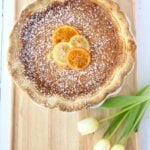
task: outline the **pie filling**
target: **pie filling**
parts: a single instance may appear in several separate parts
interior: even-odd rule
[[[26,77],[34,83],[39,92],[45,95],[58,95],[68,99],[72,100],[77,97],[95,93],[99,87],[103,86],[113,73],[114,69],[118,64],[122,62],[123,54],[123,48],[122,43],[119,37],[117,28],[113,22],[110,15],[102,8],[98,5],[88,0],[69,0],[64,2],[55,2],[43,10],[29,15],[24,21],[24,25],[19,34],[20,39],[22,43],[22,47],[19,53],[19,57],[24,67],[24,73]],[[91,61],[89,65],[84,69],[70,69],[63,67],[58,66],[57,64],[51,57],[47,58],[48,54],[52,51],[53,47],[52,40],[52,36],[55,30],[62,25],[66,25],[74,27],[82,35],[88,40],[89,44],[89,52],[91,57]]]

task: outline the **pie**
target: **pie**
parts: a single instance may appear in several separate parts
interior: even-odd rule
[[[53,108],[57,107],[64,111],[73,111],[78,110],[99,104],[101,102],[108,96],[117,90],[122,84],[124,78],[132,68],[134,63],[134,57],[136,46],[133,38],[129,30],[129,26],[124,14],[122,12],[116,3],[109,0],[46,0],[39,0],[27,6],[22,12],[14,27],[10,37],[10,45],[8,53],[8,64],[10,72],[16,84],[30,96],[32,100],[41,105],[46,107]]]

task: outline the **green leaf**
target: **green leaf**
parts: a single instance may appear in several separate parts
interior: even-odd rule
[[[149,101],[145,101],[147,102],[142,103],[139,105],[138,105],[130,110],[129,113],[128,119],[121,134],[120,135],[117,141],[118,143],[122,141],[121,140],[125,139],[124,138],[124,137],[128,137],[133,131],[137,132],[139,127],[139,125],[144,115],[144,113],[146,110],[149,104]],[[149,97],[150,93],[150,86],[147,86],[145,87],[136,94],[138,96],[144,96],[148,95]]]
[[[112,97],[107,99],[107,101],[103,103],[100,107],[103,108],[121,108],[126,107],[133,104],[137,103],[141,101],[142,102],[146,101],[150,99],[150,96],[115,96],[117,97]]]
[[[135,123],[136,120],[140,113],[140,110],[141,106],[139,105],[133,108],[129,111],[128,117],[126,121],[125,125],[119,137],[118,138],[117,143],[119,143],[127,134],[128,136],[128,134],[132,128],[134,123]]]
[[[138,94],[136,94],[137,96],[140,95],[138,96],[143,95],[150,95],[150,85],[147,86],[143,88],[143,89],[136,93]],[[144,113],[140,120],[135,129],[135,132],[138,132],[140,124],[141,121],[144,115]],[[147,103],[146,101],[145,103],[141,104],[141,108],[138,108],[142,110],[147,106],[145,105],[150,105],[148,104]]]
[[[136,121],[135,122],[132,126],[132,127],[128,133],[124,138],[123,140],[122,138],[121,144],[123,141],[124,145],[126,143],[128,139],[135,130],[137,128],[137,124],[138,126],[142,118],[145,113],[145,112],[147,109],[150,103],[148,100],[147,102],[144,103],[146,103],[145,107],[143,107],[142,111],[140,108],[140,113],[137,117]]]
[[[111,140],[115,134],[119,129],[122,125],[125,119],[127,119],[129,112],[125,112],[127,113],[121,118],[120,122],[119,122],[114,130],[110,135],[108,139],[110,139]]]
[[[138,132],[140,124],[141,121],[144,115],[145,114],[143,114],[140,120],[135,128],[135,130],[133,131]],[[143,111],[141,110],[145,109],[146,105],[150,105],[146,103],[148,102],[146,102],[140,105],[142,106],[139,107],[139,111]]]
[[[136,96],[149,95],[150,97],[150,85],[148,85],[146,86],[142,89],[136,93]]]
[[[131,134],[132,133],[138,131],[139,125],[142,119],[144,114],[150,103],[150,85],[148,85],[138,92],[137,92],[135,96],[118,96],[109,98],[101,107],[102,108],[117,108],[121,109],[121,115],[119,112],[118,114],[116,113],[117,116],[114,115],[114,119],[112,121],[109,126],[104,133],[103,137],[111,135],[112,136],[115,134],[122,123],[125,122],[125,123],[121,133],[119,137],[118,138],[118,142],[123,142],[123,140],[127,140]],[[125,118],[125,121],[124,120],[123,118]],[[111,118],[110,116],[109,118]]]
[[[118,125],[121,120],[125,115],[127,113],[123,113],[119,115],[114,118],[107,129],[105,131],[103,135],[103,137],[105,137],[114,130],[117,125]]]

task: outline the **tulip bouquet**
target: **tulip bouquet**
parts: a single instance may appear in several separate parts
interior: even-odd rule
[[[78,122],[78,131],[82,134],[80,135],[85,135],[93,133],[97,131],[99,127],[99,125],[105,122],[106,121],[111,120],[111,121],[108,127],[105,131],[101,140],[95,145],[94,150],[125,150],[125,145],[128,140],[133,133],[138,132],[139,126],[144,114],[150,103],[150,85],[148,85],[134,95],[132,96],[118,96],[109,98],[104,104],[100,106],[100,109],[119,109],[119,111],[114,114],[111,115],[100,120],[98,120],[94,118],[87,118]],[[116,141],[112,147],[110,143],[112,139],[119,131],[119,135],[116,139]]]

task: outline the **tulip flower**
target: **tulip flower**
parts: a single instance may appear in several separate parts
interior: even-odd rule
[[[94,150],[110,150],[110,141],[106,139],[102,139],[95,145]]]
[[[125,147],[124,146],[120,144],[118,144],[114,145],[111,149],[112,150],[125,150]]]
[[[99,126],[99,122],[94,118],[87,118],[78,122],[78,131],[79,131],[81,135],[85,135],[93,133],[97,130]]]

